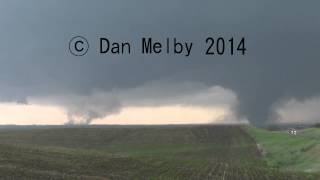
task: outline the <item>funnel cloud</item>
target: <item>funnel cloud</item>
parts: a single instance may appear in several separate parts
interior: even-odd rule
[[[250,123],[259,125],[275,120],[278,113],[273,109],[280,101],[293,99],[300,102],[319,96],[320,88],[319,78],[320,57],[319,53],[320,27],[320,13],[318,9],[320,2],[316,1],[308,2],[295,0],[275,1],[264,0],[260,1],[249,0],[239,1],[213,1],[205,0],[200,3],[196,1],[166,0],[154,2],[143,0],[137,2],[103,1],[88,2],[83,0],[71,1],[4,1],[0,8],[1,39],[0,46],[0,102],[31,103],[35,98],[39,103],[59,105],[64,108],[69,118],[68,124],[80,123],[89,124],[95,119],[119,112],[124,106],[158,106],[170,104],[178,104],[200,106],[215,105],[231,107],[239,119],[247,119]],[[99,37],[105,37],[121,41],[136,41],[145,36],[157,39],[172,37],[194,42],[193,51],[189,56],[159,55],[160,56],[133,54],[120,56],[99,54]],[[247,53],[243,56],[205,56],[203,50],[199,45],[204,44],[207,36],[218,37],[245,37]],[[68,41],[77,34],[87,38],[90,45],[88,53],[81,57],[72,56],[68,50]],[[189,98],[197,94],[205,94],[210,97],[210,93],[201,93],[217,86],[226,92],[212,98]]]

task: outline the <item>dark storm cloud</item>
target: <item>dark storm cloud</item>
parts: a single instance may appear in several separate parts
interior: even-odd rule
[[[204,84],[208,86],[220,86],[231,89],[237,94],[239,102],[237,109],[238,114],[247,118],[254,123],[263,123],[270,117],[271,106],[283,98],[291,98],[302,99],[317,95],[320,91],[320,83],[318,82],[320,62],[319,58],[320,22],[319,1],[256,1],[252,0],[240,1],[128,1],[23,1],[3,1],[0,8],[1,39],[0,44],[0,100],[25,102],[28,97],[70,94],[86,96],[96,90],[105,91],[123,90],[141,86],[151,81],[165,81],[173,84],[181,82],[194,82]],[[98,54],[98,44],[94,43],[101,36],[116,40],[129,40],[136,42],[143,36],[149,36],[160,40],[167,37],[177,37],[178,39],[194,41],[198,45],[204,44],[206,37],[216,35],[228,37],[233,36],[240,37],[245,36],[247,41],[247,56],[234,56],[210,57],[202,55],[202,49],[195,47],[194,51],[190,57],[186,58],[182,56],[142,56],[138,54],[128,56],[111,56]],[[67,48],[69,40],[76,35],[83,35],[92,43],[89,53],[81,58],[70,55]],[[97,116],[94,110],[83,114]],[[104,106],[112,112],[117,110],[108,106]],[[71,112],[82,110],[72,108],[77,106],[71,106]],[[168,93],[164,92],[159,97],[164,96]],[[117,107],[122,103],[116,102]]]

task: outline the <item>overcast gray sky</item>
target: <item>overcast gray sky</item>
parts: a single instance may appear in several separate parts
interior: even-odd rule
[[[245,118],[254,123],[263,123],[277,118],[271,109],[280,102],[293,99],[299,102],[318,97],[320,90],[319,76],[320,60],[319,50],[320,30],[320,2],[291,0],[279,1],[262,0],[258,1],[250,0],[237,1],[225,0],[214,1],[210,0],[195,1],[183,0],[165,0],[159,1],[141,0],[137,1],[71,0],[67,1],[31,0],[27,1],[19,0],[6,1],[2,0],[0,8],[0,101],[5,102],[13,102],[26,103],[32,99],[37,99],[41,104],[56,105],[63,107],[71,120],[73,116],[83,116],[89,120],[120,112],[122,106],[142,106],[147,107],[179,104],[204,107],[231,104],[232,109],[238,118]],[[183,41],[192,41],[196,44],[190,57],[170,55],[142,55],[138,53],[122,56],[98,54],[98,37],[106,37],[116,41],[130,41],[137,44],[143,36],[161,40],[168,37],[176,37]],[[205,41],[207,36],[245,37],[247,52],[245,56],[203,56]],[[90,44],[89,53],[82,57],[72,56],[68,50],[68,44],[71,38],[79,34],[87,38]],[[219,87],[214,96],[210,96],[213,87]],[[193,98],[196,93],[202,98]],[[208,98],[202,97],[207,93]]]

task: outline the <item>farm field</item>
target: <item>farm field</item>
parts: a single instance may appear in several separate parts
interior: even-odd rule
[[[239,126],[222,126],[204,125],[198,126],[184,125],[182,126],[97,126],[53,127],[47,126],[39,128],[39,127],[0,129],[0,173],[2,179],[193,179],[282,179],[319,179],[315,171],[309,173],[300,171],[298,167],[286,169],[271,160],[278,157],[264,155],[256,145],[256,141],[263,141],[263,136],[258,129]],[[263,146],[270,148],[268,143],[262,143]]]
[[[275,167],[279,168],[283,170],[295,171],[316,172],[320,172],[320,128],[310,128],[299,130],[298,131],[296,136],[291,135],[284,131],[268,131],[261,129],[250,127],[252,128],[248,128],[248,132],[256,139],[257,143],[261,146],[262,150],[266,152],[264,158],[269,166]]]

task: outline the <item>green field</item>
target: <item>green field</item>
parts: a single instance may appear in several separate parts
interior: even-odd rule
[[[274,131],[272,132],[264,130],[250,127],[252,128],[248,128],[248,132],[253,136],[260,145],[265,159],[269,166],[276,167],[285,170],[297,171],[314,172],[320,172],[320,128],[311,128],[307,129],[299,130],[296,136],[291,135],[284,131]]]
[[[246,179],[319,179],[316,173],[307,173],[303,171],[308,169],[298,167],[304,165],[299,163],[293,167],[283,168],[287,165],[278,162],[284,163],[287,158],[279,161],[273,160],[280,158],[277,151],[273,151],[272,146],[266,136],[267,132],[262,131],[252,128],[237,126],[186,126],[114,126],[62,127],[22,128],[0,129],[0,179],[193,179]],[[257,148],[256,142],[258,142],[272,153],[262,153],[261,148]],[[312,132],[305,132],[305,136],[317,138],[317,134]],[[308,152],[318,147],[310,145],[303,151]],[[320,167],[312,166],[314,172]],[[295,141],[290,145],[295,147]],[[305,163],[309,162],[305,159]]]

